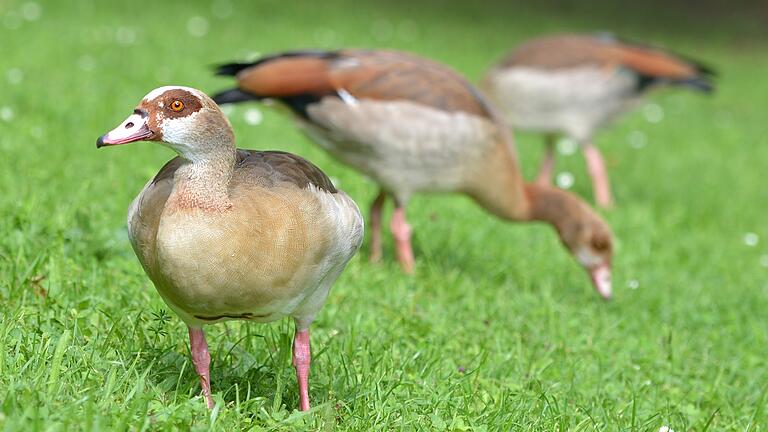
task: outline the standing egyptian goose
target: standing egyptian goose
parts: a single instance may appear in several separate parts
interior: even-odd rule
[[[98,139],[97,147],[141,141],[157,141],[180,154],[166,164],[144,188],[130,206],[128,216],[129,236],[136,255],[164,301],[188,325],[192,357],[208,407],[213,408],[210,386],[209,355],[202,325],[236,319],[267,323],[290,315],[295,321],[293,359],[299,386],[300,410],[309,410],[308,381],[310,359],[309,326],[324,303],[330,288],[362,243],[363,221],[357,206],[346,194],[336,189],[326,175],[310,162],[289,153],[236,149],[231,125],[215,103],[199,90],[183,87],[161,87],[147,94],[129,117],[116,128]]]
[[[597,130],[638,103],[647,91],[659,85],[683,86],[706,92],[713,90],[713,71],[701,64],[652,47],[622,41],[608,34],[595,35],[564,34],[544,37],[527,41],[489,70],[483,82],[483,88],[497,105],[508,123],[514,128],[538,131],[547,134],[547,153],[539,173],[538,181],[549,182],[554,168],[554,135],[562,134],[579,143],[584,153],[588,170],[593,182],[593,192],[598,205],[609,208],[613,201],[603,157],[592,141]]]
[[[571,194],[547,185],[525,184],[522,178],[509,132],[474,87],[452,70],[440,64],[406,53],[383,51],[344,50],[332,52],[296,52],[274,55],[249,64],[230,64],[220,67],[219,74],[236,75],[239,87],[214,96],[218,103],[227,103],[266,98],[280,100],[290,107],[308,135],[339,160],[373,178],[382,188],[371,206],[371,258],[376,261],[381,255],[381,212],[386,196],[392,196],[395,204],[391,227],[401,265],[406,272],[413,272],[414,260],[410,241],[411,231],[406,219],[406,204],[413,194],[431,192],[464,192],[494,215],[512,221],[546,221],[556,228],[564,244],[590,273],[600,294],[609,298],[612,236],[608,227],[586,204]]]

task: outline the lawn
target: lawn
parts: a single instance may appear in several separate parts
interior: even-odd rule
[[[529,8],[512,2],[322,1],[80,2],[0,0],[0,427],[4,430],[394,430],[657,431],[664,425],[678,431],[768,431],[768,207],[767,34],[764,14],[746,4],[738,11],[668,6],[599,6],[580,11],[577,3]],[[606,304],[594,293],[584,273],[562,249],[553,230],[543,225],[514,225],[495,220],[462,196],[424,196],[413,200],[410,210],[418,262],[415,278],[400,274],[387,238],[384,264],[371,265],[363,249],[340,278],[312,329],[311,413],[299,413],[289,347],[294,325],[287,320],[266,325],[233,322],[208,328],[216,409],[206,411],[189,357],[186,328],[161,301],[129,247],[125,219],[130,200],[173,153],[158,145],[144,143],[96,151],[95,139],[124,119],[144,94],[162,84],[192,85],[211,93],[229,86],[231,81],[211,75],[211,65],[284,49],[358,46],[402,48],[446,62],[476,81],[489,64],[521,40],[547,31],[609,29],[704,59],[720,70],[719,89],[711,98],[683,91],[662,91],[597,138],[608,162],[619,206],[604,214],[616,233],[615,300]],[[241,147],[292,151],[314,161],[365,209],[377,191],[372,182],[336,162],[296,131],[283,111],[245,103],[229,112]],[[558,171],[573,174],[575,193],[592,197],[579,153],[560,156]],[[515,135],[527,177],[532,177],[543,148],[537,135]]]

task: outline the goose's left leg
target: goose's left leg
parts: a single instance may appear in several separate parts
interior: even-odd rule
[[[406,219],[405,205],[401,203],[395,198],[395,208],[392,216],[391,225],[391,229],[396,245],[398,260],[404,272],[410,274],[414,273],[414,257],[411,242],[411,228]]]
[[[296,373],[299,390],[299,409],[302,411],[308,411],[310,408],[309,395],[309,386],[308,382],[311,358],[310,343],[310,336],[308,328],[302,328],[297,320],[293,346],[293,363]]]
[[[597,205],[603,208],[611,208],[613,201],[607,171],[603,156],[597,147],[591,142],[586,142],[583,146],[583,150],[587,165],[588,171],[592,179],[593,187],[593,191]]]
[[[190,345],[190,349],[193,363],[196,371],[200,379],[203,394],[206,400],[207,407],[211,409],[215,406],[211,395],[210,378],[210,356],[205,338],[204,331],[200,328],[188,327],[189,331]]]
[[[381,189],[379,193],[371,205],[370,214],[370,230],[371,234],[370,247],[370,254],[369,256],[370,262],[377,262],[381,260],[382,254],[382,245],[381,228],[383,208],[386,198],[386,193]]]

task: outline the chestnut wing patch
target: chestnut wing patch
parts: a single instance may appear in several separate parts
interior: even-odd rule
[[[716,74],[712,69],[697,61],[654,47],[617,38],[609,34],[593,35],[559,35],[536,39],[525,43],[500,63],[500,67],[516,67],[520,66],[554,70],[571,68],[588,65],[599,67],[622,66],[635,72],[640,78],[639,86],[641,90],[650,84],[659,81],[687,85],[705,91],[711,91],[713,87],[712,79]]]
[[[285,103],[300,116],[307,118],[306,107],[327,96],[339,97],[339,91],[345,91],[359,99],[384,100],[407,100],[450,112],[464,112],[485,117],[491,117],[490,109],[482,96],[470,83],[446,66],[402,52],[383,51],[345,50],[322,52],[291,52],[269,56],[251,64],[234,63],[220,66],[217,74],[237,76],[239,88],[223,92],[213,98],[219,103],[229,103],[252,99],[270,98],[280,100]]]
[[[219,104],[234,103],[250,100],[273,99],[280,100],[302,117],[308,118],[306,111],[308,105],[317,102],[321,98],[335,93],[328,72],[328,62],[337,56],[336,52],[309,51],[305,52],[289,52],[265,57],[253,63],[232,63],[219,66],[216,73],[220,75],[235,75],[238,81],[238,88],[227,90],[213,96],[213,100]]]
[[[457,73],[444,65],[406,53],[391,51],[353,51],[335,62],[337,66],[332,69],[332,81],[335,88],[344,89],[357,99],[386,100],[401,100],[413,102],[448,112],[462,112],[482,117],[491,118],[491,111],[483,96],[467,81]],[[355,62],[359,65],[355,67],[344,66],[350,62]]]

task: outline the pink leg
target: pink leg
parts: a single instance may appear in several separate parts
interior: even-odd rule
[[[386,198],[386,194],[382,189],[372,203],[370,211],[370,230],[371,234],[370,255],[370,262],[380,262],[382,255],[382,238],[381,233],[382,211]]]
[[[299,409],[302,411],[307,411],[310,409],[308,380],[309,374],[311,357],[309,329],[301,330],[297,328],[294,339],[293,350],[293,363],[296,372],[299,390]]]
[[[189,334],[191,349],[192,360],[200,380],[203,393],[206,400],[207,407],[212,410],[214,403],[211,395],[210,382],[210,374],[209,370],[210,364],[210,356],[204,333],[202,328],[195,328],[189,327]]]
[[[414,258],[411,243],[411,229],[406,220],[405,207],[397,203],[392,216],[391,225],[391,229],[396,245],[399,262],[404,272],[410,274],[414,273]]]
[[[549,185],[551,184],[553,172],[555,164],[555,151],[554,136],[550,135],[546,135],[546,151],[545,156],[540,166],[536,181],[538,184]]]
[[[587,164],[588,170],[593,182],[593,191],[598,207],[608,208],[612,206],[612,199],[608,177],[603,157],[597,147],[590,142],[583,146],[583,150]]]

